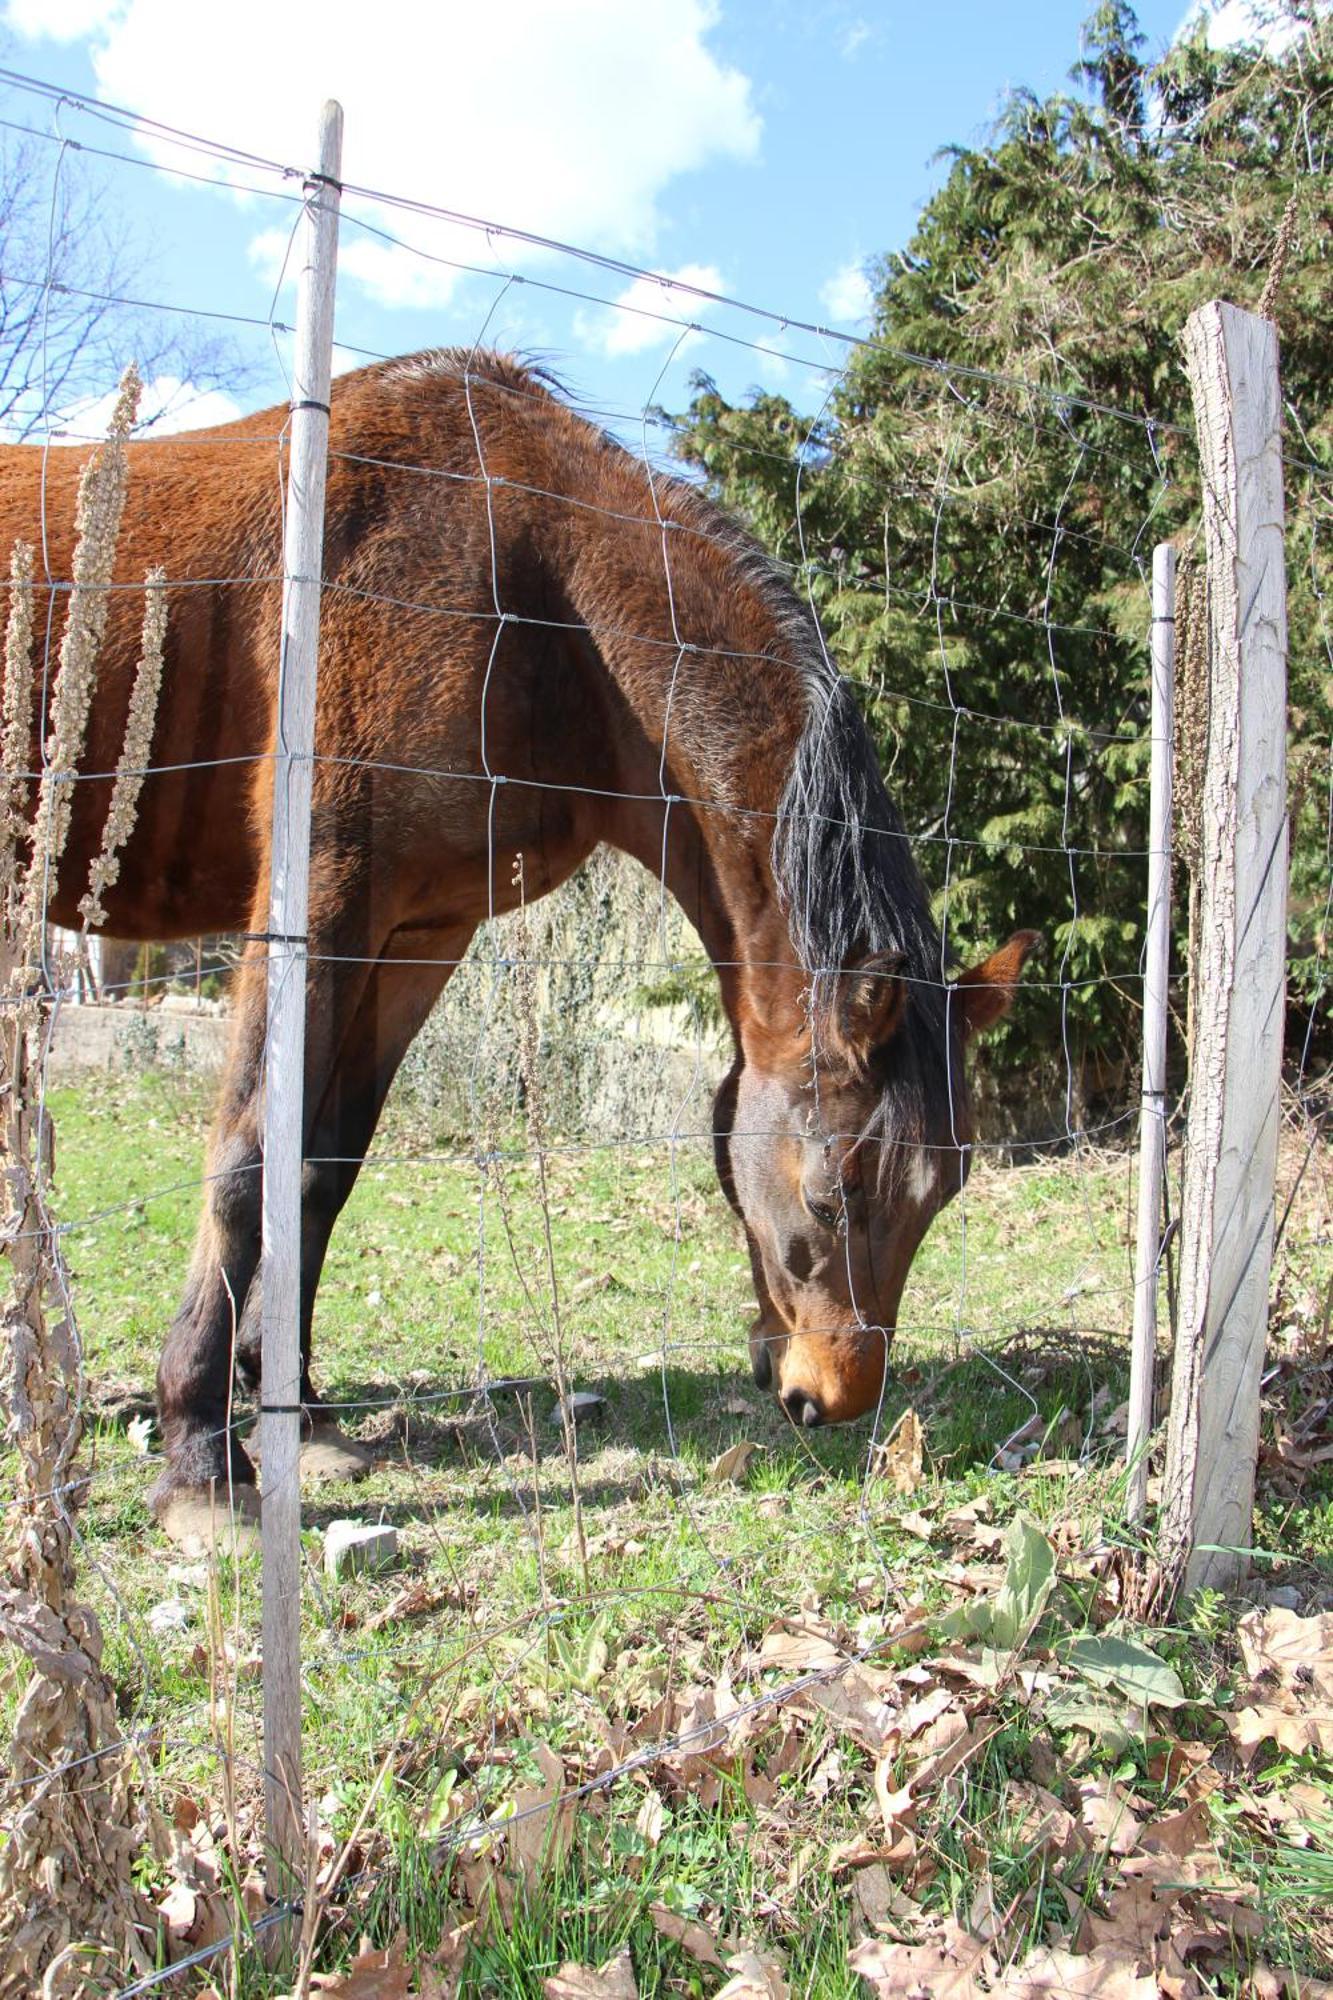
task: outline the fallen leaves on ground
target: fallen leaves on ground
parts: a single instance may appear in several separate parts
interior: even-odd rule
[[[915,1410],[909,1407],[901,1416],[888,1436],[875,1448],[869,1470],[871,1478],[883,1483],[890,1491],[904,1496],[912,1494],[921,1483],[925,1459],[925,1435],[920,1419]]]
[[[527,1888],[533,1887],[544,1870],[558,1868],[569,1848],[574,1832],[574,1801],[562,1796],[565,1781],[562,1762],[547,1745],[537,1745],[534,1755],[544,1779],[540,1787],[522,1787],[514,1793],[512,1818],[506,1824],[509,1868]]]
[[[1259,1746],[1269,1740],[1295,1755],[1310,1751],[1326,1756],[1333,1753],[1333,1613],[1304,1617],[1287,1608],[1251,1612],[1239,1622],[1238,1634],[1243,1660],[1250,1679],[1247,1702],[1227,1722],[1242,1761],[1250,1762]]]
[[[868,1982],[877,2000],[907,2000],[907,1996],[926,1995],[932,2000],[982,2000],[986,1990],[979,1981],[988,1946],[968,1933],[951,1917],[927,1940],[916,1944],[879,1938],[867,1939],[850,1953],[849,1965]]]
[[[649,1908],[650,1918],[660,1934],[679,1946],[700,1964],[721,1969],[723,1964],[715,1938],[706,1925],[697,1919],[684,1916],[655,1901]]]
[[[763,1445],[747,1440],[737,1442],[717,1456],[709,1466],[707,1475],[710,1482],[717,1483],[733,1482],[742,1484],[752,1458],[765,1449]]]
[[[780,1963],[774,1954],[743,1948],[726,1959],[726,1967],[733,1975],[718,1991],[713,2000],[790,2000],[790,1990]]]
[[[544,1979],[543,1990],[546,2000],[638,2000],[638,1988],[628,1948],[595,1969],[568,1962],[562,1965],[557,1973]]]

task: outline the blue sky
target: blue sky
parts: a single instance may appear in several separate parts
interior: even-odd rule
[[[1048,91],[1065,81],[1089,0],[890,0],[493,0],[493,5],[233,0],[225,11],[190,0],[7,0],[1,59],[14,70],[297,166],[308,163],[320,99],[336,94],[347,108],[347,178],[554,237],[804,319],[855,328],[866,301],[857,276],[866,258],[906,242],[917,210],[944,169],[931,158],[942,145],[979,138],[1010,84]],[[385,353],[476,339],[542,353],[583,398],[628,413],[653,400],[681,408],[690,370],[705,367],[731,395],[763,382],[810,408],[837,347],[517,243],[352,200],[347,209],[432,254],[432,263],[348,224],[343,239],[337,331],[350,345]],[[103,180],[106,214],[129,222],[144,248],[141,289],[159,301],[264,319],[275,295],[292,209],[272,196],[184,182],[179,168],[272,189],[279,183],[13,90],[2,113],[42,131],[156,161],[159,167],[84,163]],[[240,401],[253,407],[284,392],[271,338],[242,330],[234,336],[254,371]],[[1179,26],[1183,0],[1140,0],[1138,13],[1153,54]],[[554,285],[700,322],[699,334],[552,292]],[[204,421],[226,410],[183,393],[175,401],[182,420]],[[759,339],[760,354],[718,336]]]

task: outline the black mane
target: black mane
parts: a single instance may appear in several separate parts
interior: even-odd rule
[[[772,854],[774,874],[788,917],[793,944],[811,975],[812,1022],[817,1053],[834,989],[832,974],[857,964],[876,951],[900,953],[907,995],[904,1017],[883,1054],[884,1100],[876,1121],[900,1138],[926,1139],[951,1133],[951,1104],[962,1085],[960,1053],[948,1016],[943,945],[901,816],[886,789],[870,737],[847,682],[823,661],[811,687],[811,711],[781,798]]]

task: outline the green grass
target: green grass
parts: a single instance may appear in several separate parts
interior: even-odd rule
[[[589,1782],[670,1690],[777,1686],[747,1661],[776,1617],[813,1607],[853,1652],[873,1648],[909,1603],[944,1612],[1001,1561],[996,1551],[903,1522],[985,1496],[999,1526],[1020,1509],[1045,1526],[1062,1557],[1058,1628],[1104,1622],[1108,1567],[1088,1553],[1123,1540],[1118,1440],[1106,1422],[1126,1392],[1132,1187],[1125,1154],[1090,1154],[1014,1167],[985,1164],[930,1233],[910,1280],[879,1434],[911,1405],[924,1423],[929,1459],[918,1491],[899,1497],[866,1476],[869,1428],[799,1434],[749,1380],[743,1334],[753,1307],[744,1245],[714,1182],[709,1145],[569,1147],[548,1158],[549,1216],[569,1381],[606,1399],[580,1432],[578,1478],[589,1560],[582,1564],[552,1382],[553,1318],[536,1176],[520,1142],[483,1176],[456,1135],[393,1106],[330,1249],[316,1321],[316,1379],[383,1459],[370,1479],[308,1494],[304,1653],[306,1792],[336,1840],[365,1821],[322,1951],[335,1964],[362,1932],[428,1952],[469,1907],[454,1842],[459,1824],[482,1829],[533,1776],[543,1744]],[[151,1527],[143,1500],[154,1473],[124,1419],[150,1389],[158,1342],[178,1300],[198,1208],[207,1095],[185,1077],[126,1074],[53,1090],[60,1205],[95,1411],[93,1496],[81,1519],[83,1573],[107,1632],[107,1657],[126,1727],[147,1734],[164,1799],[183,1792],[222,1816],[214,1698],[229,1675],[210,1622],[203,1567],[177,1563]],[[823,1858],[876,1821],[872,1759],[819,1717],[805,1724],[798,1763],[758,1805],[749,1795],[786,1723],[770,1712],[750,1764],[701,1787],[646,1770],[587,1795],[568,1857],[470,1947],[464,1993],[533,1994],[564,1957],[598,1964],[629,1943],[642,1993],[712,1993],[719,1981],[661,1935],[647,1912],[655,1900],[733,1939],[780,1950],[793,1994],[843,1996],[864,1990],[846,1960],[863,1927],[846,1874],[831,1878]],[[1035,1853],[1012,1787],[1127,1769],[1137,1800],[1170,1811],[1173,1781],[1152,1778],[1152,1741],[1127,1750],[1037,1725],[1017,1688],[999,1695],[963,1796],[920,1827],[930,1871],[913,1889],[919,1913],[969,1912],[982,1882],[1008,1918],[1010,1949],[1058,1934],[1097,1889],[1087,1867]],[[1232,1863],[1253,1879],[1278,1942],[1309,1971],[1324,1878],[1307,1848],[1278,1853],[1230,1808],[1218,1816]],[[1333,1549],[1333,1486],[1324,1467],[1295,1496],[1265,1495],[1260,1531],[1310,1576]],[[1177,1713],[1176,1727],[1204,1740],[1230,1697],[1230,1656],[1204,1612],[1200,1628],[1158,1637],[1202,1707]],[[398,1525],[403,1553],[393,1574],[329,1584],[319,1568],[320,1530],[345,1513]],[[235,1749],[237,1866],[258,1842],[259,1681],[245,1671],[226,1690]],[[243,1661],[259,1630],[257,1565],[222,1577],[221,1618]],[[997,1471],[995,1449],[1035,1413],[1051,1434],[1052,1470]],[[711,1460],[742,1437],[763,1447],[741,1485],[709,1481]],[[1327,1284],[1328,1248],[1292,1231],[1293,1284]],[[635,1831],[650,1774],[667,1807],[660,1843]],[[489,1377],[526,1380],[480,1408],[468,1392],[482,1362]],[[377,1622],[409,1584],[429,1595],[427,1615]],[[1303,1759],[1306,1781],[1333,1790],[1329,1769]],[[251,1956],[242,1991],[270,1990]],[[827,1785],[811,1780],[831,1750],[841,1759]],[[162,1626],[162,1604],[181,1606],[184,1624]]]

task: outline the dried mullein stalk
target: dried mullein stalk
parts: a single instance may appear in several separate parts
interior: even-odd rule
[[[32,837],[32,854],[17,928],[28,944],[26,962],[30,964],[33,945],[40,940],[44,912],[54,890],[57,869],[69,832],[76,767],[81,753],[95,684],[97,658],[106,625],[116,546],[123,509],[128,470],[125,444],[135,418],[142,385],[133,365],[124,373],[106,444],[93,452],[83,472],[76,507],[76,539],[70,600],[51,697],[50,722]]]
[[[11,553],[9,609],[6,630],[3,712],[0,727],[0,883],[3,887],[5,920],[11,916],[18,843],[27,834],[26,789],[30,774],[34,680],[32,644],[34,551],[32,545],[18,540]]]
[[[16,551],[12,569],[3,712],[3,813],[0,817],[0,990],[0,1188],[0,1237],[6,1250],[7,1283],[0,1286],[0,1421],[6,1446],[9,1502],[0,1512],[0,1642],[13,1651],[0,1665],[11,1687],[26,1663],[27,1682],[6,1725],[0,1783],[0,2000],[69,2000],[116,1983],[125,1965],[151,1972],[154,1917],[134,1884],[149,1821],[136,1752],[126,1745],[96,1614],[76,1593],[75,1516],[88,1484],[75,1459],[84,1431],[82,1355],[50,1192],[51,1127],[41,1072],[56,998],[34,972],[41,955],[49,893],[69,826],[72,780],[85,733],[125,486],[124,444],[138,396],[137,376],[126,375],[109,446],[93,455],[80,486],[73,587],[50,711],[51,729],[31,836],[25,823],[33,720],[31,657],[32,552]],[[31,837],[31,857],[20,867],[21,845]]]
[[[140,657],[129,704],[124,739],[99,854],[89,870],[89,888],[79,904],[85,930],[106,922],[102,895],[119,877],[121,852],[134,826],[140,794],[148,766],[163,667],[163,651],[167,620],[166,571],[155,567],[145,580],[146,597]]]

